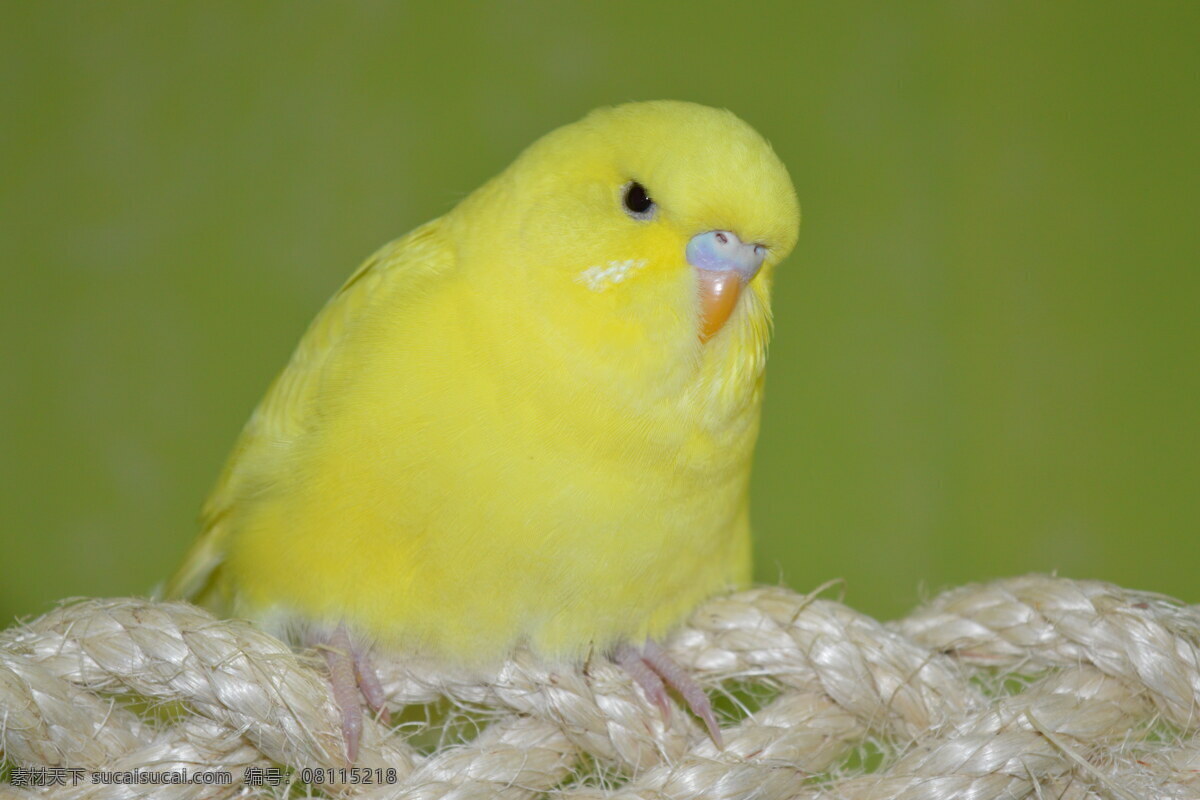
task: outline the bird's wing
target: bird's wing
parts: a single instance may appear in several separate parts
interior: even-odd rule
[[[214,572],[224,560],[230,531],[229,512],[241,502],[252,502],[255,495],[265,490],[276,467],[286,460],[294,444],[302,439],[314,421],[313,408],[328,367],[333,364],[346,335],[366,308],[387,292],[381,291],[399,277],[415,285],[423,282],[419,278],[445,272],[453,265],[453,253],[437,219],[380,249],[353,274],[313,320],[283,371],[279,374],[245,426],[201,514],[202,529],[184,561],[164,589],[168,598],[206,599]]]

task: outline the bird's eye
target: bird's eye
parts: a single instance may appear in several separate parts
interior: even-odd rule
[[[656,205],[642,185],[635,180],[625,185],[624,189],[623,204],[627,214],[635,219],[647,220],[653,217]]]

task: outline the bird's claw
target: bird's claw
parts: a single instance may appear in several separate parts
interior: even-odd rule
[[[615,660],[634,680],[642,689],[648,700],[660,710],[665,721],[669,721],[671,704],[663,680],[643,659],[643,653],[630,645],[622,644],[615,653]]]
[[[363,718],[360,696],[365,700],[369,708],[386,724],[390,724],[390,717],[385,706],[385,697],[377,674],[370,660],[367,649],[355,646],[344,625],[339,625],[328,638],[320,642],[318,646],[328,666],[333,695],[342,715],[342,730],[346,748],[347,761],[351,766],[356,760],[363,729]]]
[[[709,734],[718,748],[722,747],[722,738],[719,726],[709,698],[702,689],[683,668],[678,665],[661,646],[649,639],[640,650],[627,644],[620,645],[615,654],[615,660],[634,680],[643,690],[649,700],[662,711],[665,722],[670,720],[670,703],[666,690],[668,686],[677,691],[692,712],[704,722]]]

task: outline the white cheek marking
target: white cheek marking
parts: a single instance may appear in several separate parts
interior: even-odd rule
[[[579,274],[576,280],[596,292],[603,291],[613,285],[620,283],[645,266],[647,262],[643,259],[620,260],[609,261],[604,267],[599,265],[590,267]]]

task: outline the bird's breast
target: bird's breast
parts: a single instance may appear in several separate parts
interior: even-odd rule
[[[547,362],[546,355],[488,340],[487,328],[454,312],[405,318],[423,332],[403,347],[390,346],[387,336],[366,337],[349,363],[372,365],[332,377],[326,413],[297,453],[292,479],[244,517],[229,567],[249,609],[268,609],[333,624],[342,620],[383,645],[471,662],[497,659],[522,642],[553,657],[575,657],[592,648],[664,633],[705,597],[748,579],[749,539],[746,500],[749,465],[758,419],[757,402],[743,400],[715,413],[712,397],[683,380],[678,392],[647,384],[645,390],[600,385],[582,357]]]

